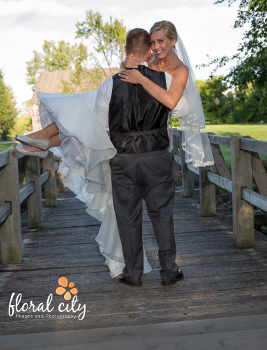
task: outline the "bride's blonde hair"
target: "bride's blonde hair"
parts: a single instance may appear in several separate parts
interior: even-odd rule
[[[173,23],[169,21],[163,20],[164,21],[155,22],[151,28],[150,31],[150,39],[156,31],[163,29],[164,30],[164,34],[171,40],[176,39],[177,41],[178,37],[178,36],[176,28]]]

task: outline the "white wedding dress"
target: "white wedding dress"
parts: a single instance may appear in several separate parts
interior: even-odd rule
[[[112,199],[111,170],[109,164],[109,160],[116,154],[116,150],[110,140],[103,126],[94,113],[94,104],[96,99],[97,91],[94,90],[83,93],[77,94],[62,94],[44,93],[38,92],[39,111],[41,124],[43,128],[53,122],[59,127],[59,136],[61,140],[61,145],[50,150],[62,158],[62,162],[59,170],[66,176],[63,182],[65,186],[72,190],[81,201],[85,202],[87,207],[86,212],[102,222],[96,240],[99,245],[99,250],[106,258],[105,264],[108,266],[112,278],[116,277],[121,274],[125,265],[122,250]],[[147,259],[144,250],[144,273],[150,272],[152,268]]]
[[[111,142],[107,133],[104,127],[99,120],[94,109],[97,93],[96,89],[82,93],[77,94],[47,93],[37,92],[39,107],[40,120],[43,128],[53,122],[57,125],[61,142],[60,146],[52,148],[50,150],[62,158],[62,162],[59,169],[65,176],[63,183],[76,194],[77,198],[86,203],[87,213],[102,222],[96,240],[99,245],[99,250],[106,258],[105,263],[108,267],[112,278],[116,277],[121,274],[125,265],[122,250],[113,204],[112,194],[111,173],[111,169],[109,165],[109,160],[115,156],[116,150]],[[188,115],[188,107],[187,100],[183,95],[177,105],[172,111],[172,115],[182,118]],[[144,249],[144,273],[150,272],[152,268],[148,261]],[[169,135],[172,142],[172,136],[170,131]]]

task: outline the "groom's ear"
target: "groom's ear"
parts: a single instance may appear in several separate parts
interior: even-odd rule
[[[125,49],[125,53],[127,57],[128,54],[127,49],[126,45],[124,49]]]

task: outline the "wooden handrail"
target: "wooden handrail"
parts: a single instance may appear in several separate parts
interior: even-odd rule
[[[49,152],[48,157],[41,160],[43,171],[40,175],[40,159],[36,157],[19,154],[13,150],[0,152],[0,181],[1,185],[0,196],[0,206],[1,256],[3,264],[20,263],[22,258],[22,246],[21,227],[20,206],[23,201],[27,200],[28,216],[28,224],[29,228],[42,227],[43,222],[41,187],[44,186],[45,202],[45,206],[56,206],[56,180],[55,173],[59,167],[59,161],[55,163],[53,153]],[[25,176],[26,182],[26,186],[19,188]],[[19,159],[20,165],[18,163]]]
[[[252,247],[254,243],[254,205],[267,212],[267,199],[266,192],[267,184],[260,183],[267,180],[267,175],[262,165],[257,152],[267,154],[267,142],[243,138],[230,137],[208,134],[211,144],[217,170],[219,174],[215,174],[215,167],[194,168],[191,163],[185,163],[185,153],[182,148],[182,131],[173,129],[174,147],[172,151],[174,179],[178,184],[181,180],[180,169],[182,176],[183,197],[194,197],[194,182],[197,175],[200,191],[200,202],[201,216],[216,216],[216,207],[215,184],[227,190],[229,195],[233,196],[233,236],[234,244],[239,247]],[[35,157],[25,157],[12,150],[0,152],[0,180],[1,184],[0,199],[0,219],[2,263],[20,263],[22,257],[21,236],[20,204],[27,199],[28,215],[28,227],[42,227],[42,212],[41,187],[44,186],[46,206],[56,206],[56,172],[59,168],[60,159],[56,157],[57,161],[54,161],[54,156],[50,151],[48,157],[42,160],[43,173],[40,175],[40,159]],[[231,163],[232,175],[229,171],[223,158],[219,145],[231,147]],[[19,178],[18,163],[20,158],[20,168],[25,172],[26,186],[19,189],[20,182],[24,175]],[[253,177],[261,193],[253,191],[252,186]],[[62,188],[62,176],[58,175],[57,180],[58,187]],[[260,161],[260,174],[255,167]]]
[[[267,154],[267,142],[265,141],[260,141],[252,139],[244,138],[239,139],[241,140],[240,148],[243,150],[251,151],[259,153]]]
[[[7,203],[3,204],[0,208],[0,225],[6,220],[11,213],[11,205],[10,203]]]
[[[30,183],[24,187],[19,190],[19,202],[20,204],[33,193],[35,189],[35,185],[34,182],[32,182]]]
[[[233,210],[233,236],[234,244],[239,247],[250,247],[254,246],[254,206],[256,206],[264,211],[267,211],[267,174],[257,153],[267,154],[267,142],[255,140],[248,138],[242,138],[222,136],[211,134],[208,135],[210,141],[216,167],[219,174],[215,174],[215,167],[194,168],[190,163],[186,165],[184,152],[181,146],[182,130],[177,130],[173,129],[174,147],[171,153],[173,160],[173,171],[176,179],[181,178],[177,174],[181,168],[183,192],[184,197],[194,196],[194,185],[192,181],[192,174],[199,175],[200,202],[201,214],[204,216],[212,216],[216,214],[215,201],[215,185],[224,188],[228,193],[230,200],[233,198],[232,204]],[[231,164],[232,174],[230,173],[222,154],[219,145],[227,146],[231,148]],[[253,191],[252,186],[253,178],[258,188],[260,193]]]
[[[261,209],[265,211],[267,211],[267,197],[260,194],[252,190],[246,189],[248,188],[243,188],[242,191],[242,199],[246,200],[248,203],[252,204]]]
[[[207,171],[207,176],[208,180],[216,185],[217,185],[225,189],[230,192],[232,192],[232,181],[229,180],[221,176],[214,173],[212,173],[209,171],[208,173]]]
[[[48,179],[49,179],[50,175],[49,171],[47,171],[41,175],[40,176],[40,182],[42,186]]]

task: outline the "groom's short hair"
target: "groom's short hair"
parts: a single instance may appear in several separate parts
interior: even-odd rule
[[[150,37],[149,33],[145,30],[141,28],[137,28],[130,30],[126,38],[126,43],[127,53],[136,55],[141,56],[143,57],[148,51],[150,47]]]

